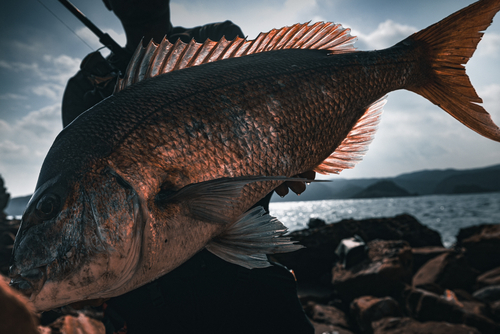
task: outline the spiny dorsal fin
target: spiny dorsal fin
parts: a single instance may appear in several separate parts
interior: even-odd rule
[[[378,126],[382,112],[382,108],[387,103],[386,95],[369,106],[364,114],[351,130],[347,136],[332,154],[313,170],[321,174],[339,174],[342,170],[354,168],[357,163],[361,161],[363,156],[368,149],[368,146],[372,141]]]
[[[188,44],[179,40],[174,44],[170,43],[165,37],[159,45],[151,40],[145,49],[141,41],[130,62],[124,77],[119,79],[115,87],[115,93],[122,90],[126,87],[145,79],[176,70],[190,67],[229,58],[239,57],[252,54],[269,51],[294,48],[299,49],[310,49],[327,50],[334,54],[353,52],[355,49],[353,45],[357,37],[350,35],[350,29],[343,28],[340,24],[318,22],[311,25],[308,23],[295,25],[272,30],[266,33],[259,34],[256,39],[248,41],[239,37],[232,41],[228,41],[224,37],[218,42],[208,40],[203,43],[198,43],[192,39]]]

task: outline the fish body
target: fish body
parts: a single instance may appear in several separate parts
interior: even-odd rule
[[[385,50],[362,52],[299,46],[212,61],[151,77],[124,88],[84,113],[59,134],[45,159],[34,194],[24,214],[21,227],[16,238],[11,270],[12,284],[27,293],[38,310],[45,310],[82,300],[117,296],[156,279],[180,265],[204,247],[238,264],[261,260],[265,252],[294,250],[294,246],[279,237],[284,231],[274,219],[255,210],[245,213],[250,207],[289,177],[311,170],[323,173],[332,173],[351,166],[370,142],[386,93],[401,89],[412,90],[439,105],[467,126],[492,139],[500,141],[500,132],[484,109],[473,102],[480,102],[461,65],[471,56],[480,36],[500,7],[499,0],[483,0]],[[248,249],[261,247],[253,241],[243,246],[234,240],[268,227],[280,231],[271,244],[255,251],[255,256]],[[460,36],[469,36],[475,47],[461,45],[450,22],[455,22],[466,30]],[[252,48],[256,43],[245,46],[243,41],[228,43],[233,53]],[[288,37],[286,28],[281,40],[299,45],[302,39]],[[478,17],[478,23],[468,24],[465,16]],[[206,49],[198,47],[192,62]],[[217,50],[217,44],[207,47],[211,54]],[[315,29],[305,27],[303,37]],[[179,49],[173,44],[172,55]]]

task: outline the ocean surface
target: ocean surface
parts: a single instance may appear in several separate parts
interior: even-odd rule
[[[436,195],[409,197],[366,199],[327,200],[315,201],[270,203],[270,213],[277,218],[292,231],[306,228],[310,218],[319,218],[324,220],[328,223],[334,223],[344,219],[362,219],[380,217],[392,217],[403,213],[407,213],[413,216],[423,224],[439,232],[446,247],[451,247],[456,240],[455,238],[461,228],[482,224],[500,224],[500,192],[492,193],[456,195]]]

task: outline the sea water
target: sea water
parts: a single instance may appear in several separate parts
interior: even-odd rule
[[[415,217],[418,221],[441,234],[443,244],[447,247],[451,247],[456,240],[455,238],[461,228],[483,224],[500,224],[500,192],[492,193],[453,195],[436,195],[409,197],[366,199],[325,200],[315,201],[270,203],[270,213],[286,225],[292,231],[306,228],[310,218],[319,218],[331,223],[337,222],[343,219],[363,219],[381,217],[393,217],[400,214],[407,213]]]

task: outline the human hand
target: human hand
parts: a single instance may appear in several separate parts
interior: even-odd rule
[[[275,191],[279,196],[283,197],[289,193],[289,190],[291,190],[298,195],[305,191],[306,187],[306,182],[300,181],[286,181],[275,189]],[[313,171],[308,171],[303,173],[302,173],[295,176],[294,177],[302,178],[306,178],[314,181],[316,173]]]

